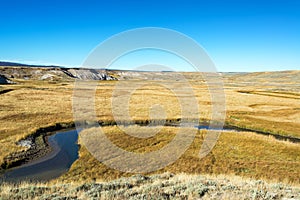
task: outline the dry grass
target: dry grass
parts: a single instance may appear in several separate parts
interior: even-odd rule
[[[234,176],[228,176],[221,175],[217,176],[201,175],[192,175],[182,174],[174,175],[170,173],[164,173],[164,174],[149,176],[136,175],[129,178],[123,178],[108,182],[91,182],[62,184],[58,182],[54,184],[32,184],[24,183],[17,185],[2,184],[0,187],[0,198],[3,199],[199,199],[225,199],[231,200],[254,199],[298,199],[300,192],[299,188],[288,185],[277,183],[268,183],[263,181],[247,179]]]
[[[258,179],[262,178],[279,182],[294,183],[300,183],[300,167],[300,157],[299,155],[300,149],[299,145],[287,142],[279,141],[271,137],[263,136],[247,132],[223,132],[215,147],[209,155],[202,159],[199,158],[199,151],[206,131],[203,130],[198,132],[194,141],[184,154],[174,163],[161,170],[155,171],[154,173],[168,172],[177,173],[182,172],[192,174],[232,174],[254,178]],[[104,127],[102,129],[110,140],[116,145],[125,150],[138,153],[144,153],[154,151],[162,148],[173,139],[179,128],[171,127],[165,127],[152,138],[142,139],[129,136],[117,127],[113,127]],[[98,161],[90,154],[83,145],[80,150],[80,158],[73,165],[70,171],[59,179],[63,181],[74,180],[110,180],[124,176],[129,176],[130,174],[111,169]],[[150,130],[144,131],[148,128],[141,128],[134,127],[126,127],[132,132],[136,132],[149,134]],[[93,141],[98,139],[90,136],[96,130],[94,129],[85,131],[81,134]],[[185,132],[188,136],[192,130],[189,128],[185,128]],[[162,159],[166,155],[161,155]],[[82,144],[82,139],[79,143]]]
[[[72,83],[47,83],[39,81],[22,81],[21,84],[5,86],[2,86],[13,90],[0,96],[0,140],[2,147],[0,150],[0,163],[2,163],[4,157],[17,150],[21,148],[17,146],[16,147],[15,142],[34,132],[41,127],[46,127],[56,124],[54,123],[69,122],[73,121],[72,116],[71,107]]]
[[[283,142],[278,142],[274,139],[245,132],[241,133],[223,133],[216,147],[211,154],[201,160],[197,157],[203,137],[204,132],[198,134],[195,141],[184,155],[172,165],[158,172],[168,171],[177,173],[182,172],[190,173],[233,174],[250,177],[280,180],[281,181],[299,183],[299,165],[300,153],[299,145]],[[73,82],[55,82],[15,80],[20,83],[15,85],[2,85],[0,90],[12,89],[12,91],[0,94],[0,142],[2,146],[0,150],[0,164],[4,157],[22,148],[15,146],[16,141],[34,132],[41,127],[46,127],[58,123],[73,121],[72,106]],[[293,89],[292,84],[282,92],[278,91],[282,84],[273,86],[265,85],[271,81],[259,82],[253,79],[253,84],[241,83],[241,79],[232,77],[225,78],[226,105],[227,123],[256,130],[269,131],[278,134],[300,137],[300,131],[299,92]],[[158,103],[165,110],[165,116],[172,119],[182,117],[180,103],[177,97],[170,88],[182,88],[180,96],[187,99],[191,97],[184,89],[181,82],[169,80],[167,81],[148,81],[146,85],[131,93],[129,108],[129,115],[134,119],[149,119],[152,114],[156,112],[155,107]],[[75,162],[70,171],[59,179],[64,181],[79,180],[90,180],[94,178],[102,180],[108,180],[128,175],[108,168],[95,160],[82,145],[80,151],[80,158]],[[172,139],[176,128],[165,128],[157,137],[144,140],[140,139],[131,139],[114,127],[106,127],[109,137],[123,148],[136,152],[151,151],[165,144]],[[113,120],[111,98],[112,94],[119,98],[126,94],[126,90],[114,93],[115,86],[120,82],[112,81],[99,82],[96,95],[96,112],[98,120]],[[203,82],[190,80],[193,89],[200,108],[200,113],[186,105],[190,109],[186,118],[211,119],[211,101],[207,87]],[[126,101],[113,106],[120,118],[126,118],[123,112],[117,112],[127,105]],[[123,80],[122,84],[127,85],[133,82]],[[255,91],[250,93],[240,92],[241,91]],[[270,89],[274,90],[272,94],[270,96]],[[162,87],[165,83],[169,88]]]

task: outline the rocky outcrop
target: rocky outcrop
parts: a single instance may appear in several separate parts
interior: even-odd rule
[[[106,70],[87,69],[86,69],[69,69],[64,71],[67,72],[73,77],[77,78],[81,80],[116,80],[116,78],[108,74]]]
[[[34,80],[51,80],[68,79],[68,75],[67,77],[64,72],[62,72],[60,68],[56,67],[57,68],[49,68],[43,67],[45,68],[31,67],[11,67],[7,66],[9,67],[0,67],[0,74],[2,74],[9,78],[14,79]]]
[[[0,78],[0,83],[3,84],[8,83],[6,76],[13,79],[36,80],[58,81],[59,80],[72,80],[76,79],[85,80],[117,80],[117,78],[113,76],[113,74],[106,70],[87,69],[73,68],[50,67],[27,67],[21,66],[14,67],[9,66],[5,67],[0,67],[0,74],[4,74]]]

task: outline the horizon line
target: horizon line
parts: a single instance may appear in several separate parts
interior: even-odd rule
[[[202,72],[200,71],[163,71],[165,70],[158,71],[152,70],[154,71],[148,70],[139,70],[129,69],[109,68],[104,67],[96,68],[94,67],[70,65],[54,63],[45,62],[31,61],[30,61],[10,60],[0,60],[0,67],[49,67],[69,68],[72,69],[72,68],[81,69],[92,69],[107,70],[126,71],[146,72],[195,72]],[[299,71],[300,69],[299,70],[295,69],[285,69],[283,70],[272,70],[252,71],[217,71],[214,73],[250,73],[269,72],[274,72],[293,71]],[[11,64],[6,66],[1,64],[3,63]]]

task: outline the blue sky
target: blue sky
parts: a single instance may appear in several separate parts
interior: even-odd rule
[[[294,0],[274,0],[270,1],[246,0],[233,0],[227,1],[207,0],[203,1],[199,0],[182,0],[120,1],[112,0],[98,1],[94,0],[70,1],[63,1],[53,0],[49,1],[19,0],[0,0],[0,60],[18,61],[36,64],[57,64],[69,66],[80,66],[88,55],[98,44],[114,34],[130,29],[144,27],[162,27],[176,30],[183,33],[197,41],[207,52],[215,63],[219,71],[244,71],[285,70],[300,69],[300,1]],[[179,66],[179,71],[187,68]],[[136,58],[142,54],[137,54]]]

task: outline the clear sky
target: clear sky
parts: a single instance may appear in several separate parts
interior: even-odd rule
[[[100,42],[117,33],[130,29],[142,27],[160,27],[169,28],[181,32],[194,39],[203,47],[214,61],[219,71],[252,71],[300,69],[300,0],[232,0],[228,1],[216,0],[152,0],[147,1],[139,0],[125,1],[107,0],[103,1],[89,0],[73,1],[67,0],[0,0],[0,60],[6,60],[37,64],[57,64],[69,66],[80,66],[88,55]]]

